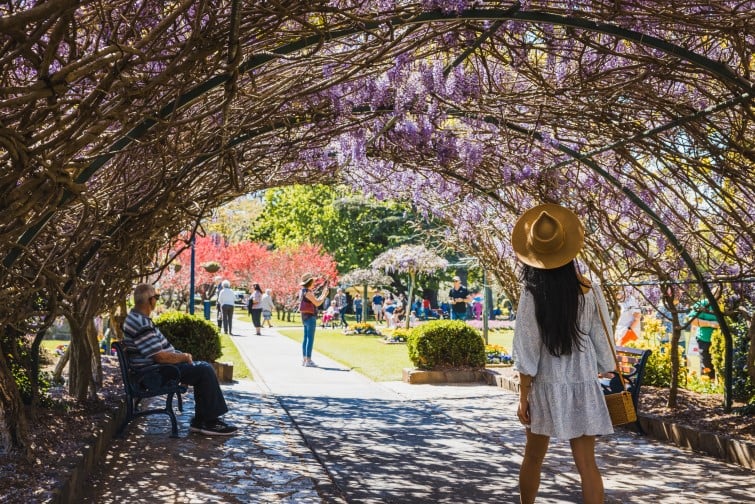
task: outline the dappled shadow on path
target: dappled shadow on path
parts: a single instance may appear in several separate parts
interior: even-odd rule
[[[142,418],[130,425],[125,438],[115,440],[102,467],[90,478],[88,494],[83,502],[96,503],[124,502],[137,503],[170,502],[288,502],[317,503],[338,500],[332,492],[327,476],[306,447],[275,400],[256,393],[224,389],[231,412],[224,417],[240,428],[240,434],[230,437],[212,437],[189,432],[188,427],[194,407],[191,393],[186,396],[184,414],[179,416],[180,439],[169,438],[169,422],[161,416]]]
[[[421,402],[339,398],[286,396],[279,398],[289,411],[311,447],[318,455],[349,499],[355,502],[514,502],[519,456],[509,447],[481,436],[426,403]]]
[[[352,502],[394,502],[499,503],[518,502],[517,478],[524,446],[524,430],[515,417],[516,395],[486,395],[478,397],[442,397],[443,389],[437,389],[439,397],[421,400],[389,401],[374,399],[287,396],[279,398],[294,419],[308,443],[328,469],[336,483]],[[755,502],[752,471],[663,444],[619,428],[616,434],[598,438],[596,452],[606,486],[606,503],[694,503],[705,502],[738,503]],[[581,503],[580,480],[573,462],[568,441],[552,440],[544,466],[538,503]]]
[[[524,443],[524,431],[515,418],[516,396],[485,387],[465,390],[438,387],[396,399],[283,395],[274,397],[236,386],[224,389],[231,411],[226,417],[241,428],[239,436],[217,439],[187,432],[193,406],[191,393],[187,395],[185,413],[179,416],[180,439],[169,438],[169,420],[161,416],[142,418],[131,424],[125,438],[116,440],[108,453],[106,462],[91,479],[87,503],[133,502],[281,502],[304,503],[335,502],[374,503],[436,502],[441,503],[518,503],[517,479]],[[755,502],[751,471],[669,446],[624,430],[597,440],[598,461],[604,476],[608,503],[642,503]],[[539,503],[580,503],[579,478],[571,458],[568,442],[553,440],[544,465]]]

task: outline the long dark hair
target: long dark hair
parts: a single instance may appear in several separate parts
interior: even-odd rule
[[[575,351],[582,350],[582,336],[578,327],[580,307],[584,301],[582,289],[582,284],[579,279],[574,261],[570,261],[566,265],[552,269],[542,269],[524,265],[521,274],[521,278],[525,288],[534,296],[535,314],[542,341],[551,355],[558,357],[562,355],[570,355]]]

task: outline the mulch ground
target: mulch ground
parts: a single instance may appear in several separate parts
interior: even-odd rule
[[[30,423],[30,437],[33,459],[30,463],[21,461],[18,456],[0,454],[0,493],[3,502],[14,503],[45,502],[49,500],[53,489],[63,484],[67,472],[65,468],[71,466],[105,420],[108,413],[117,407],[122,394],[116,361],[103,358],[104,383],[97,400],[77,403],[59,389],[54,394],[59,405],[54,408],[40,408]],[[755,445],[755,416],[744,417],[736,414],[724,412],[722,395],[700,394],[680,389],[677,409],[667,408],[668,389],[647,386],[643,387],[640,412],[657,416],[663,419],[692,427],[699,431],[709,431],[745,441]]]
[[[0,501],[10,503],[48,502],[55,488],[62,486],[71,467],[76,463],[79,456],[105,422],[108,414],[116,409],[123,395],[117,360],[103,357],[103,385],[97,399],[78,403],[60,387],[51,392],[56,406],[49,408],[39,408],[28,414],[33,415],[29,420],[31,461],[25,461],[18,455],[0,454]]]
[[[738,439],[755,445],[755,415],[743,416],[733,412],[725,412],[723,395],[717,394],[700,394],[683,389],[679,389],[677,397],[677,407],[673,409],[668,407],[669,389],[647,386],[643,386],[641,391],[639,412],[649,415],[653,415],[665,420],[692,427],[699,432],[710,432]],[[745,404],[734,402],[733,410]]]

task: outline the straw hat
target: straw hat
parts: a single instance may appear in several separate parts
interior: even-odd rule
[[[584,241],[584,227],[575,213],[567,208],[554,204],[542,204],[528,210],[521,215],[514,226],[511,239],[514,251],[520,261],[530,266],[543,269],[553,269],[565,265],[575,258],[582,248]]]
[[[316,278],[313,274],[309,273],[304,273],[306,274],[302,275],[300,285],[304,286]]]

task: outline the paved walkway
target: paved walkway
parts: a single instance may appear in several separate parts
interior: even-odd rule
[[[267,328],[257,337],[250,325],[235,321],[239,336],[233,337],[252,370],[256,380],[223,387],[232,411],[227,417],[241,427],[241,435],[220,439],[187,433],[193,405],[189,400],[181,419],[181,440],[170,439],[168,421],[158,416],[139,420],[130,426],[128,439],[116,441],[100,474],[94,476],[88,502],[314,502],[393,503],[423,502],[460,503],[517,503],[517,476],[525,437],[515,417],[516,396],[499,388],[482,385],[452,386],[410,385],[399,382],[376,383],[315,352],[318,368],[302,368],[299,344]],[[606,503],[642,503],[755,502],[755,474],[751,471],[622,431],[598,441],[598,455],[606,487]],[[580,503],[579,480],[566,442],[554,441],[544,464],[539,503]]]

